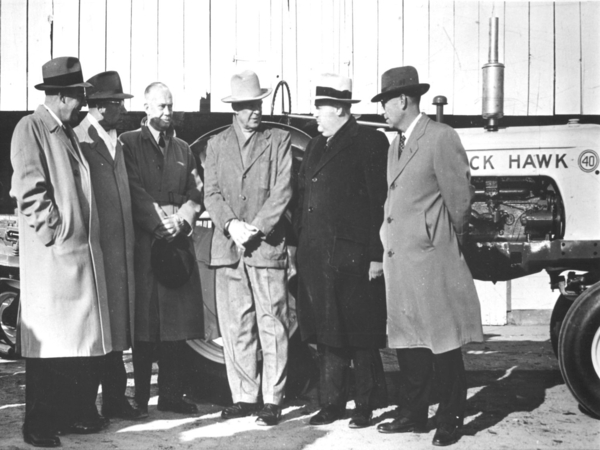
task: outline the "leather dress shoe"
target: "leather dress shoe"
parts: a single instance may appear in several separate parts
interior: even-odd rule
[[[69,434],[90,434],[97,433],[102,430],[106,428],[110,423],[109,419],[98,414],[96,418],[77,421],[58,431],[58,434],[62,435]]]
[[[372,415],[372,410],[366,407],[357,406],[353,412],[349,424],[349,428],[363,428],[367,427],[371,425]]]
[[[345,408],[340,407],[335,405],[326,405],[316,414],[310,419],[309,424],[312,425],[324,425],[332,423],[337,420],[344,418],[345,412]]]
[[[446,423],[442,423],[438,425],[438,426],[432,442],[433,445],[438,446],[448,446],[454,444],[460,439],[459,426]]]
[[[23,437],[25,442],[36,447],[44,447],[48,448],[53,447],[59,447],[61,444],[59,437],[55,431],[47,430],[29,430],[23,427]]]
[[[138,408],[134,408],[124,397],[118,404],[104,403],[102,407],[102,416],[109,418],[118,418],[126,420],[140,420],[144,419],[148,417],[147,408],[146,409],[146,414],[144,415],[142,411]]]
[[[222,410],[221,417],[224,419],[228,419],[239,418],[249,416],[256,412],[259,406],[255,403],[238,402]]]
[[[159,397],[157,407],[158,411],[168,411],[177,413],[182,414],[194,414],[198,413],[198,409],[195,404],[186,402],[183,398],[172,400],[174,399],[163,398],[165,397]]]
[[[406,417],[401,417],[395,419],[391,422],[382,423],[377,426],[377,430],[382,433],[396,433],[417,432],[421,432],[426,431],[426,421],[424,422],[414,421],[416,420]]]
[[[261,411],[257,415],[256,424],[264,426],[272,426],[277,425],[280,419],[281,415],[281,410],[280,406],[273,404],[266,403]]]

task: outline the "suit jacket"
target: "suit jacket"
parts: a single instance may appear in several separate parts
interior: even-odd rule
[[[166,208],[169,215],[173,209],[173,204],[178,206],[177,214],[193,227],[201,210],[202,182],[197,173],[195,161],[188,144],[173,135],[168,139],[164,157],[144,120],[140,129],[124,133],[119,138],[122,144],[129,178],[135,235],[135,248],[134,263],[136,302],[135,311],[135,339],[142,341],[169,341],[191,339],[203,337],[203,307],[198,270],[194,270],[189,281],[179,288],[169,288],[157,282],[150,265],[150,256],[154,230],[161,222],[157,208]],[[193,239],[187,236],[189,250],[194,254]],[[161,335],[156,335],[158,327]]]
[[[472,277],[461,251],[460,243],[466,234],[473,192],[471,187],[468,160],[457,133],[447,125],[432,121],[424,114],[417,123],[398,161],[399,138],[395,139],[388,151],[388,191],[381,234],[384,250],[384,270],[386,281],[388,320],[388,342],[390,348],[403,348],[422,347],[429,348],[436,354],[447,352],[469,342],[483,340],[479,301]]]
[[[63,129],[42,105],[34,113],[21,119],[15,129],[11,144],[11,160],[14,171],[11,194],[18,204],[21,291],[19,343],[23,357],[40,358],[99,356],[112,351],[109,315],[103,259],[100,241],[99,220],[92,185],[89,165],[78,148],[75,136],[72,142]]]
[[[254,143],[248,155],[246,167],[242,163],[238,141],[233,125],[209,140],[205,165],[205,205],[215,226],[211,249],[211,266],[223,266],[236,264],[243,255],[246,264],[257,267],[286,268],[288,263],[286,243],[285,228],[282,217],[292,196],[291,177],[292,156],[290,134],[284,130],[266,128],[262,126],[255,132]],[[239,251],[234,242],[224,228],[228,221],[234,219],[238,219],[256,226],[262,233],[261,238],[247,246],[245,252]]]
[[[359,125],[351,118],[332,138],[328,148],[325,152],[326,138],[320,135],[311,140],[305,152],[298,179],[298,206],[294,215],[294,224],[299,237],[297,256],[297,267],[299,282],[297,309],[303,338],[334,346],[385,347],[385,331],[386,309],[383,277],[369,282],[368,275],[370,262],[383,260],[383,249],[379,235],[387,189],[385,180],[387,140],[383,133]]]
[[[75,130],[82,151],[90,167],[92,185],[96,194],[96,200],[100,224],[100,243],[103,250],[110,316],[113,350],[122,351],[130,347],[133,341],[135,297],[134,264],[134,235],[131,208],[131,198],[126,168],[121,144],[117,141],[114,160],[104,141],[87,116]]]

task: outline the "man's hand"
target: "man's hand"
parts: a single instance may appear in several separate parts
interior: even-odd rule
[[[157,238],[163,238],[170,242],[182,231],[183,223],[181,218],[175,214],[162,218],[162,223],[155,229],[154,233]]]
[[[372,280],[377,278],[383,276],[383,266],[382,262],[373,261],[370,263],[369,274],[369,280]]]
[[[236,244],[238,248],[243,248],[246,243],[251,240],[258,236],[259,232],[258,228],[237,219],[232,219],[229,223],[227,230],[230,235]]]

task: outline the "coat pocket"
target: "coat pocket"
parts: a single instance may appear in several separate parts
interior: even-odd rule
[[[336,233],[334,237],[333,250],[330,257],[329,265],[338,272],[356,276],[361,276],[365,274],[367,270],[369,261],[367,260],[368,256],[367,248],[368,244],[368,232],[358,227],[346,226],[342,226],[336,228]]]

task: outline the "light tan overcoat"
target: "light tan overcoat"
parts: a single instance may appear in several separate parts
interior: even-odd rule
[[[388,195],[384,209],[384,219],[380,234],[384,248],[384,272],[386,283],[388,322],[388,344],[390,348],[429,348],[436,354],[447,352],[469,342],[483,340],[479,300],[471,274],[459,247],[468,225],[472,195],[467,157],[457,133],[449,126],[432,121],[423,115],[417,123],[407,143],[400,159],[398,159],[398,137],[391,145],[388,154]]]
[[[94,189],[100,224],[100,241],[104,258],[110,316],[113,351],[122,351],[131,347],[133,341],[135,296],[134,265],[134,247],[135,243],[131,207],[131,198],[127,173],[121,143],[117,141],[114,159],[104,141],[87,116],[75,130],[82,151],[90,166],[92,183]]]
[[[100,245],[99,221],[87,162],[73,145],[63,129],[42,105],[33,114],[25,117],[16,125],[11,144],[11,161],[14,170],[11,195],[16,199],[19,211],[20,272],[21,280],[21,300],[19,342],[22,356],[30,358],[101,356],[112,350],[103,257]]]

